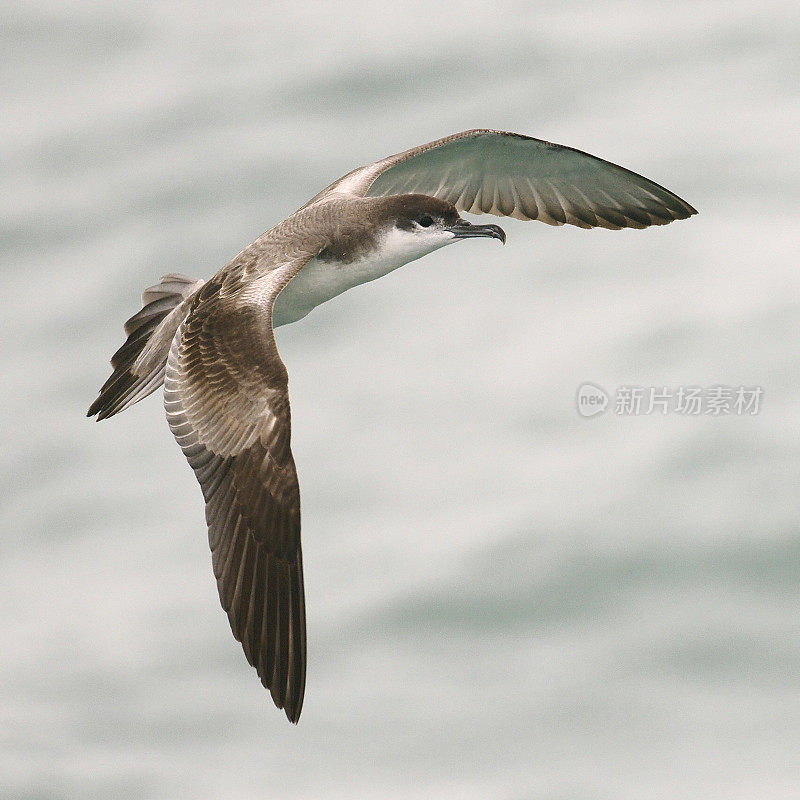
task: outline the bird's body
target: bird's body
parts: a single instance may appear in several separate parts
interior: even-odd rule
[[[696,211],[676,195],[643,177],[579,151],[516,134],[479,130],[463,132],[382,160],[347,174],[248,246],[207,282],[172,274],[144,293],[142,310],[126,323],[127,341],[112,359],[113,373],[88,413],[102,419],[123,410],[164,384],[165,409],[170,428],[196,474],[205,498],[209,539],[220,598],[234,634],[278,706],[296,723],[304,696],[306,649],[298,482],[290,447],[290,416],[287,373],[277,350],[272,328],[297,321],[323,302],[462,238],[506,238],[497,225],[473,225],[459,216],[459,210],[588,227],[646,227],[688,217]]]

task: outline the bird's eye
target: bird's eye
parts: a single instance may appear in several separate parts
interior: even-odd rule
[[[425,227],[430,227],[434,222],[433,218],[429,215],[422,215],[417,221],[420,226]]]

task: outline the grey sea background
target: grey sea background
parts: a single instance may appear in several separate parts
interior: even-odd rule
[[[0,183],[2,283],[2,525],[0,569],[0,796],[11,798],[547,798],[551,800],[800,798],[800,264],[800,14],[796,2],[312,3],[7,2],[0,9]],[[84,418],[143,289],[173,270],[207,278],[253,239],[351,167],[471,126],[509,129],[584,149],[662,182],[699,209],[699,217],[646,231],[590,231],[505,220],[508,244],[477,240],[446,249],[337,299],[276,334],[291,380],[294,452],[301,480],[309,648],[307,694],[299,727],[275,709],[230,633],[212,577],[200,490],[167,428],[158,394],[102,425]],[[616,414],[618,387],[717,386],[763,388],[758,414]],[[603,387],[612,399],[605,413],[585,419],[576,410],[576,391],[584,381]]]

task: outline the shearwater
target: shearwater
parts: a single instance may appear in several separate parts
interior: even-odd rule
[[[169,425],[202,487],[216,585],[234,635],[274,701],[292,722],[298,722],[304,697],[306,665],[306,629],[300,536],[299,486],[290,445],[290,415],[287,372],[276,347],[272,328],[299,320],[319,304],[449,244],[470,238],[487,237],[505,242],[505,232],[497,225],[474,225],[459,216],[459,211],[591,228],[643,228],[689,217],[698,212],[678,196],[644,177],[578,150],[515,133],[481,129],[461,132],[355,169],[323,190],[300,209],[255,240],[207,282],[172,273],[142,295],[143,308],[125,323],[126,341],[111,360],[113,372],[87,414],[101,420],[126,409],[164,384],[164,404]]]

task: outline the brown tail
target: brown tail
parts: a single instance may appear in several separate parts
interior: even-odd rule
[[[163,384],[166,362],[173,336],[188,310],[186,301],[205,281],[178,274],[170,274],[164,276],[159,284],[145,290],[142,297],[143,308],[125,323],[126,343],[112,356],[111,363],[114,370],[87,413],[89,417],[96,415],[98,421],[109,417],[124,410],[158,389]]]

